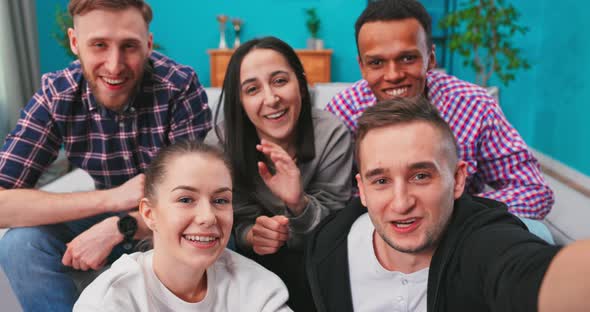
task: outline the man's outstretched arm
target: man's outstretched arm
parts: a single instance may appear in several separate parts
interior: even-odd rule
[[[113,212],[130,210],[136,208],[143,195],[144,175],[140,174],[118,187],[106,190],[72,193],[53,193],[32,189],[5,189],[0,187],[0,228],[31,226],[64,222],[83,218],[106,212]]]
[[[563,248],[555,257],[551,263],[543,279],[540,289],[538,303],[540,312],[563,311],[574,312],[581,311],[588,311],[590,296],[590,266],[588,263],[590,259],[590,239],[573,243]]]

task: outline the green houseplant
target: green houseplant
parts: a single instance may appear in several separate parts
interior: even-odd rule
[[[56,27],[51,35],[55,39],[59,46],[63,48],[67,56],[73,60],[77,58],[75,54],[71,51],[69,42],[69,38],[67,34],[67,29],[73,27],[73,21],[66,8],[56,5],[55,16]],[[162,51],[165,49],[160,45],[154,42],[153,49]]]
[[[521,26],[517,23],[520,14],[515,7],[504,0],[463,0],[460,4],[459,10],[451,12],[442,18],[439,25],[443,29],[451,30],[449,38],[449,48],[453,51],[457,51],[464,59],[463,64],[474,69],[477,75],[477,84],[486,87],[494,73],[505,86],[515,78],[515,74],[518,70],[531,68],[529,64],[522,56],[519,49],[513,45],[512,39],[515,34],[525,34],[529,31],[527,27]]]
[[[67,33],[68,28],[73,27],[73,22],[72,18],[67,11],[67,9],[63,8],[59,5],[56,6],[55,16],[56,28],[51,35],[64,50],[67,56],[72,59],[76,59],[76,55],[71,51],[69,43],[69,39]]]
[[[311,37],[307,41],[307,47],[310,49],[323,49],[323,41],[319,37],[319,31],[321,23],[316,8],[309,8],[304,10],[306,18],[305,23]]]

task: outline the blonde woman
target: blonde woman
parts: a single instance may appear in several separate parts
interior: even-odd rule
[[[286,305],[288,294],[286,287],[279,278],[256,263],[226,248],[233,222],[232,195],[232,179],[230,167],[219,150],[201,143],[183,141],[162,149],[146,171],[145,196],[140,203],[140,214],[153,232],[154,250],[124,255],[85,289],[74,307],[74,311],[291,311]]]

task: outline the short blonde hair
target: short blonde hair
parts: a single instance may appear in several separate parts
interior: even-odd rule
[[[149,25],[153,16],[151,7],[143,0],[70,0],[68,7],[69,14],[73,17],[78,15],[82,15],[94,10],[123,10],[132,7],[137,8],[141,12],[142,16],[146,23],[146,25]]]

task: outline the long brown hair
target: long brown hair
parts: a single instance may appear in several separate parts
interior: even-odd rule
[[[234,182],[238,189],[250,192],[254,191],[255,182],[261,183],[256,163],[264,159],[255,147],[260,141],[255,127],[246,114],[241,101],[240,90],[240,71],[243,60],[247,54],[256,49],[269,49],[275,51],[283,56],[293,70],[298,81],[301,98],[301,111],[295,128],[296,136],[296,156],[299,162],[304,163],[309,161],[315,157],[315,151],[311,96],[309,92],[303,66],[293,48],[283,41],[274,37],[266,37],[253,39],[241,45],[232,55],[225,76],[220,101],[217,107],[218,112],[216,118],[220,116],[219,111],[223,106],[224,129],[214,128],[219,139],[223,144],[226,152],[229,156],[234,170]]]

